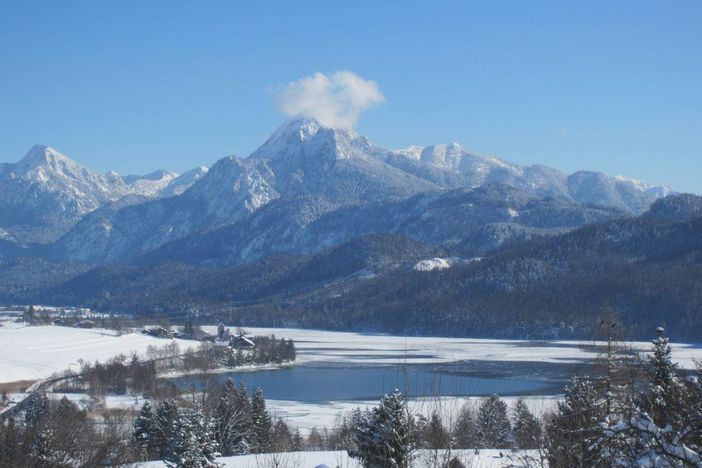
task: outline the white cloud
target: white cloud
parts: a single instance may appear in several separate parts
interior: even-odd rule
[[[375,81],[364,79],[352,72],[346,71],[338,71],[328,76],[319,72],[289,83],[284,88],[278,95],[278,103],[281,111],[290,116],[303,115],[317,119],[324,125],[329,127],[351,129],[357,121],[360,115],[365,109],[385,101],[384,97]]]

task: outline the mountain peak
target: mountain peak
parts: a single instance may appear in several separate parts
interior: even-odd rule
[[[34,168],[43,165],[55,165],[60,162],[69,162],[74,163],[72,160],[50,146],[37,144],[32,147],[19,162],[19,165],[28,169]]]
[[[288,159],[293,155],[298,155],[302,152],[302,148],[314,140],[314,145],[322,145],[326,142],[335,146],[344,145],[360,137],[354,132],[349,130],[326,127],[314,118],[303,116],[296,116],[285,122],[272,134],[268,140],[249,156],[258,159],[275,159],[281,157]]]
[[[322,128],[324,127],[319,121],[313,118],[300,115],[292,118],[282,124],[273,134],[271,138],[277,137],[296,138],[303,141],[312,137]]]

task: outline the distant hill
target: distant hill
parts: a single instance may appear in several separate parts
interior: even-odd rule
[[[441,334],[469,336],[552,338],[589,338],[602,318],[618,320],[627,337],[644,338],[657,326],[664,325],[669,334],[679,340],[702,341],[702,218],[696,208],[700,202],[700,197],[674,196],[657,203],[649,212],[638,218],[613,220],[586,226],[558,236],[536,239],[506,247],[475,262],[433,271],[399,271],[358,284],[340,294],[327,295],[322,291],[314,297],[287,306],[285,316],[286,323],[316,327],[348,329],[370,329],[396,333]],[[245,323],[250,321],[275,322],[281,314],[268,312],[265,305],[238,314],[237,318]]]
[[[206,314],[238,324],[293,326],[396,333],[517,338],[591,338],[601,319],[616,320],[628,338],[646,338],[657,325],[664,325],[674,339],[696,341],[702,338],[702,218],[695,207],[701,200],[681,195],[663,199],[640,217],[609,219],[560,234],[508,243],[477,258],[457,255],[451,248],[426,245],[401,235],[365,235],[317,253],[305,255],[273,255],[242,266],[192,265],[170,262],[137,266],[102,266],[23,294],[2,292],[1,299],[84,305],[110,310],[167,315],[177,319],[192,313]]]

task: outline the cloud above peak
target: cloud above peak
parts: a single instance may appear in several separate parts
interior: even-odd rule
[[[325,126],[335,128],[352,129],[358,120],[361,113],[368,108],[385,101],[384,97],[375,81],[364,79],[351,71],[337,71],[330,75],[317,72],[289,83],[279,92],[277,97],[280,110],[288,116],[302,115],[316,119]]]

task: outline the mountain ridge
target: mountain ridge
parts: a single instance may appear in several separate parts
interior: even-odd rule
[[[521,166],[496,157],[480,155],[457,143],[389,150],[352,131],[329,128],[310,118],[296,117],[282,124],[260,147],[245,158],[231,156],[220,159],[210,168],[197,168],[180,175],[162,170],[140,176],[98,175],[48,147],[34,147],[27,155],[25,165],[39,168],[19,187],[4,192],[21,194],[16,202],[19,206],[33,188],[40,187],[47,206],[52,206],[51,214],[62,218],[50,235],[31,236],[31,222],[24,231],[10,228],[0,219],[0,233],[6,241],[24,243],[43,242],[55,258],[96,263],[131,261],[174,241],[192,236],[210,236],[210,232],[251,222],[255,231],[265,217],[256,214],[271,203],[276,205],[279,219],[267,218],[270,224],[280,223],[266,235],[251,241],[238,257],[241,261],[277,251],[276,245],[288,245],[294,252],[310,251],[301,242],[307,228],[336,211],[352,213],[348,227],[335,227],[337,232],[369,224],[357,217],[365,205],[379,207],[374,211],[366,207],[369,216],[380,219],[384,217],[381,207],[390,208],[418,195],[451,198],[450,191],[468,191],[490,186],[512,187],[529,197],[558,200],[563,208],[580,206],[580,219],[586,220],[596,205],[620,213],[636,214],[644,211],[654,201],[667,193],[667,189],[649,186],[641,181],[589,171],[581,171],[568,175],[543,165]],[[532,236],[522,229],[518,219],[508,219],[486,235],[506,240]],[[436,220],[436,229],[447,231],[462,223],[465,210],[446,220]],[[320,247],[348,240],[348,235],[321,234]],[[18,165],[5,165],[0,177],[0,189],[16,180],[9,176]],[[40,218],[40,227],[51,226],[52,217]],[[394,232],[395,227],[384,225],[375,230],[381,232]],[[376,232],[367,227],[358,231],[358,236]],[[274,239],[273,232],[289,240],[286,244]],[[0,212],[10,212],[6,208],[0,191]],[[414,210],[414,217],[434,216]],[[128,197],[124,203],[113,204],[122,197]],[[577,225],[567,224],[557,228],[573,228]],[[435,235],[429,242],[437,242],[441,235]],[[108,205],[109,209],[97,212],[98,208]],[[602,211],[598,216],[612,216]]]
[[[142,176],[128,176],[124,178],[112,171],[102,176],[47,145],[34,145],[18,163],[4,163],[0,172],[0,229],[20,244],[51,243],[67,232],[83,217],[104,205],[130,195],[153,197],[164,195],[170,190],[182,191],[181,186],[194,183],[198,178],[191,175],[189,181],[177,178],[176,174],[165,171],[158,171]]]

